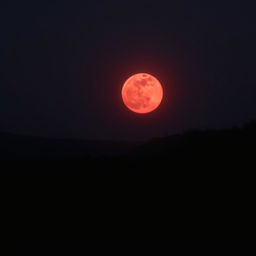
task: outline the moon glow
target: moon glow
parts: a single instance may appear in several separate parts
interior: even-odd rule
[[[159,81],[153,76],[147,73],[140,73],[133,75],[126,80],[122,88],[121,92],[123,101],[126,107],[132,111],[137,113],[144,114],[151,112],[157,108],[160,104],[162,100],[163,96],[163,90],[161,85]]]

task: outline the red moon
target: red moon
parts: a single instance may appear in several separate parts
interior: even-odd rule
[[[134,75],[133,75],[126,80],[122,88],[121,92],[123,101],[126,107],[132,111],[137,113],[144,114],[151,112],[157,108],[160,104],[162,100],[163,96],[163,89],[159,81],[153,76],[147,73],[139,73]]]

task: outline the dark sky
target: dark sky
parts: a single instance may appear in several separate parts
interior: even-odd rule
[[[163,136],[195,128],[221,128],[239,125],[256,118],[256,78],[255,74],[256,58],[256,34],[255,1],[234,1],[165,0],[150,1],[130,0],[86,1],[44,0],[30,1],[10,0],[1,3],[0,20],[1,35],[0,46],[0,118],[0,131],[55,137],[67,137],[97,139],[142,139]],[[165,95],[162,105],[155,111],[147,115],[135,114],[126,109],[122,103],[120,95],[121,86],[128,77],[136,72],[147,72],[156,76],[164,86]]]

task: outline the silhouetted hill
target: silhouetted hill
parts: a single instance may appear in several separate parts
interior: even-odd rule
[[[244,155],[246,151],[250,156],[255,146],[256,127],[255,120],[240,128],[235,128],[223,130],[192,130],[184,133],[163,138],[153,139],[146,142],[120,141],[95,141],[72,139],[50,139],[42,137],[37,137],[9,134],[11,133],[0,133],[0,150],[1,158],[30,157],[52,157],[50,158],[59,157],[63,158],[68,157],[91,157],[95,158],[100,157],[111,158],[115,157],[124,158],[128,157],[137,158],[144,157],[157,158],[187,157],[193,156],[200,157],[198,156],[207,157],[229,156],[233,157],[240,154]]]
[[[256,127],[255,122],[251,122],[242,128],[235,128],[223,130],[194,130],[183,133],[185,134],[171,136],[166,138],[155,139],[136,148],[135,153],[140,156],[169,157],[178,156],[182,157],[184,156],[189,157],[193,155],[197,158],[200,156],[203,157],[211,157],[216,158],[220,156],[227,157],[229,156],[233,158],[236,156],[243,155],[247,152],[248,154],[253,153],[253,149],[255,145]]]
[[[14,219],[18,219],[17,234],[20,246],[51,246],[55,247],[71,245],[104,247],[119,246],[162,246],[166,245],[188,247],[231,247],[252,246],[255,242],[253,233],[255,229],[255,161],[256,125],[254,121],[243,127],[223,130],[191,131],[178,135],[155,139],[144,143],[120,142],[95,142],[71,140],[56,140],[6,134],[1,134],[1,169],[15,177],[8,188],[15,195],[10,202],[15,204]]]
[[[0,150],[1,158],[26,157],[37,157],[42,158],[51,157],[91,157],[110,156],[124,154],[132,146],[139,144],[138,142],[114,141],[95,141],[72,139],[52,139],[41,137],[18,135],[7,133],[0,133]]]

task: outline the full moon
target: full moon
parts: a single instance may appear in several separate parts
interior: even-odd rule
[[[157,108],[160,104],[162,100],[163,96],[163,90],[161,85],[159,81],[153,76],[147,73],[139,73],[133,75],[126,80],[122,88],[121,92],[123,101],[126,107],[132,111],[137,113],[144,114],[151,112]]]

